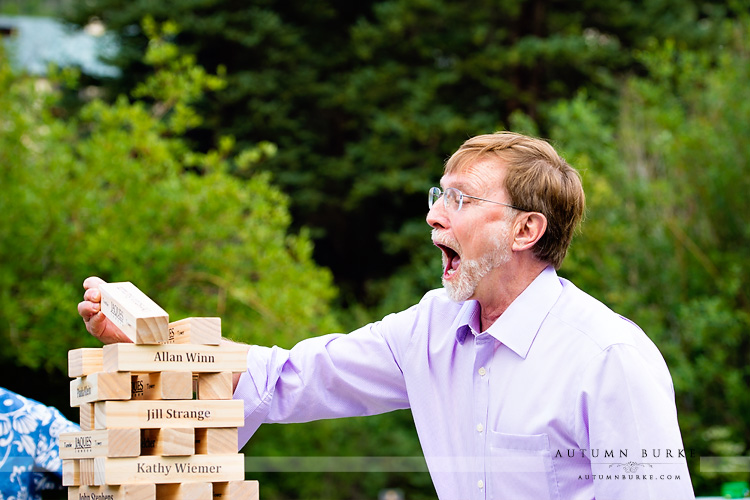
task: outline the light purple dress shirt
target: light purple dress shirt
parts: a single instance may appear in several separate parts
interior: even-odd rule
[[[680,432],[678,427],[672,382],[665,361],[651,340],[637,327],[547,268],[541,273],[486,332],[479,332],[480,307],[476,301],[453,303],[442,289],[428,292],[417,305],[348,334],[334,334],[304,340],[290,350],[253,346],[248,353],[248,370],[242,376],[233,397],[244,400],[245,426],[239,430],[242,446],[263,422],[292,422],[374,414],[410,407],[424,454],[438,496],[444,500],[472,499],[677,500],[694,498]]]

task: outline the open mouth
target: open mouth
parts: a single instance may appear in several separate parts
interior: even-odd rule
[[[443,260],[444,268],[443,279],[450,279],[454,273],[458,270],[461,262],[461,258],[458,252],[449,246],[435,241],[433,242],[443,253]]]

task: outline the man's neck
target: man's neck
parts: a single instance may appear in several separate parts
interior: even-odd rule
[[[509,269],[496,269],[492,275],[488,275],[487,278],[493,278],[489,282],[482,297],[477,298],[480,305],[480,322],[481,331],[485,332],[494,324],[513,302],[539,275],[548,265],[535,260],[527,265],[519,266],[509,272]]]

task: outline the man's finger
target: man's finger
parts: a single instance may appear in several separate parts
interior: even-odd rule
[[[99,286],[101,284],[106,283],[105,281],[98,277],[94,276],[90,276],[85,279],[83,283],[83,287],[87,290],[91,288],[95,288]]]
[[[101,299],[100,289],[97,287],[93,288],[90,288],[85,291],[83,297],[85,300],[90,301],[95,303],[99,303]]]

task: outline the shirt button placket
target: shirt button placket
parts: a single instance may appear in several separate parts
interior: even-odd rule
[[[475,337],[474,396],[474,438],[475,444],[474,451],[476,459],[476,488],[473,497],[483,500],[487,498],[486,489],[486,459],[485,455],[486,445],[486,434],[489,399],[489,384],[488,367],[493,351],[493,338],[485,333]]]

